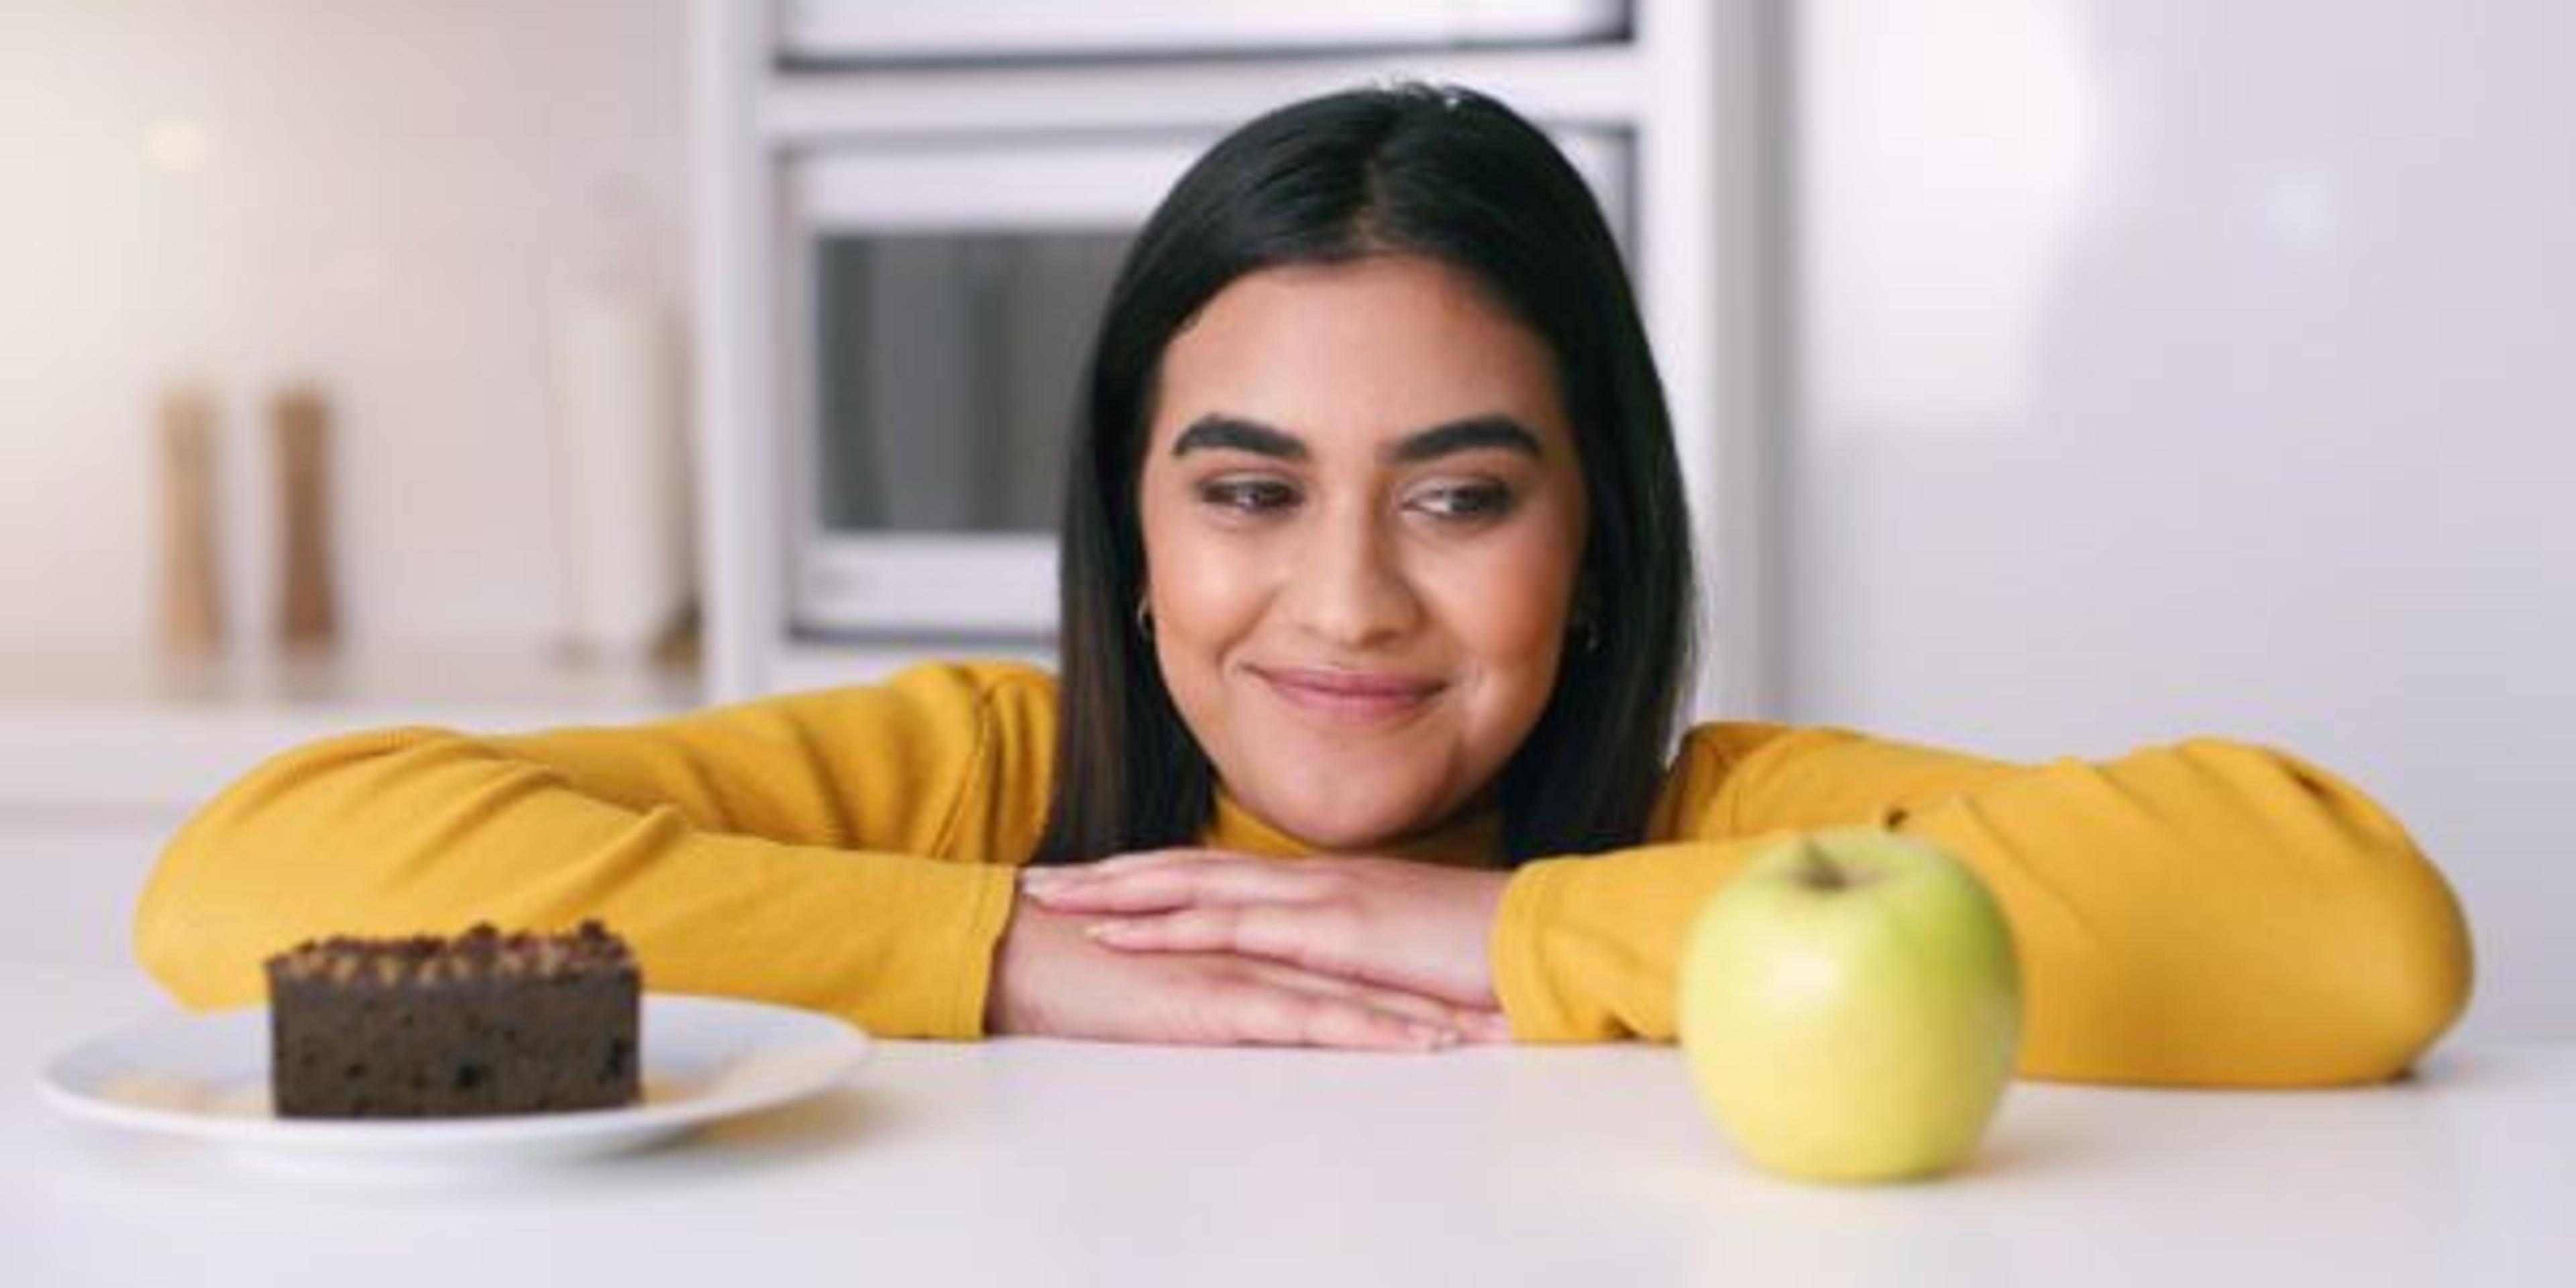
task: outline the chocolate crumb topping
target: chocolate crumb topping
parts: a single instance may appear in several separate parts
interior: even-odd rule
[[[635,974],[637,964],[625,941],[594,918],[567,933],[504,932],[484,921],[453,937],[424,934],[392,937],[335,936],[325,939],[309,939],[266,960],[271,977],[384,985],[460,983],[489,978],[578,978]]]

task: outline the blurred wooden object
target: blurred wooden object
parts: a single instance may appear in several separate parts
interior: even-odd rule
[[[182,387],[166,393],[160,411],[161,534],[162,538],[160,620],[164,648],[173,655],[194,658],[211,656],[221,647],[222,629],[215,527],[213,434],[216,411],[212,395],[202,388]]]
[[[281,392],[272,410],[279,472],[283,561],[279,626],[281,642],[294,650],[326,649],[337,637],[337,618],[329,544],[329,422],[327,404],[318,389],[298,385]]]

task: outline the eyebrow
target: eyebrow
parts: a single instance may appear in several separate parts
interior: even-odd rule
[[[1304,461],[1311,455],[1302,440],[1282,430],[1252,420],[1220,414],[1211,414],[1198,419],[1179,435],[1172,448],[1172,455],[1178,457],[1193,451],[1228,449],[1293,461]]]
[[[1535,433],[1507,415],[1487,414],[1439,424],[1404,437],[1382,454],[1391,462],[1402,464],[1416,463],[1467,450],[1495,448],[1513,451],[1535,460],[1543,459],[1542,443]]]
[[[1463,451],[1486,448],[1514,451],[1535,460],[1544,458],[1540,437],[1519,422],[1503,414],[1485,414],[1443,423],[1409,434],[1381,451],[1382,458],[1394,464],[1414,464]],[[1291,461],[1305,461],[1312,456],[1303,440],[1288,432],[1247,418],[1212,413],[1193,422],[1175,441],[1171,453],[1175,458],[1193,451],[1229,449]]]

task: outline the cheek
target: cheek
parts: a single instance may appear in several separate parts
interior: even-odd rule
[[[1218,680],[1216,670],[1225,651],[1257,624],[1267,592],[1259,552],[1245,543],[1191,524],[1188,514],[1175,512],[1167,493],[1146,503],[1141,519],[1156,652],[1169,686],[1195,724]]]
[[[1492,680],[1503,682],[1515,692],[1496,697],[1513,705],[1540,706],[1552,684],[1566,627],[1575,567],[1560,536],[1551,536],[1486,552],[1473,570],[1456,570],[1438,583],[1449,632]],[[1518,692],[1535,688],[1535,695]]]
[[[1158,635],[1202,645],[1218,644],[1246,629],[1258,615],[1265,583],[1253,553],[1216,539],[1167,533],[1160,541],[1148,536],[1147,570]]]

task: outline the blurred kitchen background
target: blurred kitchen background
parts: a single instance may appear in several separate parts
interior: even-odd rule
[[[1266,105],[1390,73],[1489,87],[1555,131],[1620,225],[1673,393],[1711,584],[1703,715],[1836,723],[2011,757],[2096,756],[2202,732],[2290,747],[2360,782],[2397,812],[2454,878],[2479,932],[2478,1037],[2576,1037],[2576,871],[2549,807],[2576,767],[2576,243],[2576,7],[2554,0],[1965,0],[1377,0],[1307,3],[780,0],[0,0],[0,909],[0,955],[90,963],[125,959],[124,914],[161,838],[207,793],[263,755],[338,729],[414,721],[497,728],[630,719],[780,688],[865,680],[916,656],[1046,656],[1055,454],[1093,312],[1127,234],[1195,148]]]

